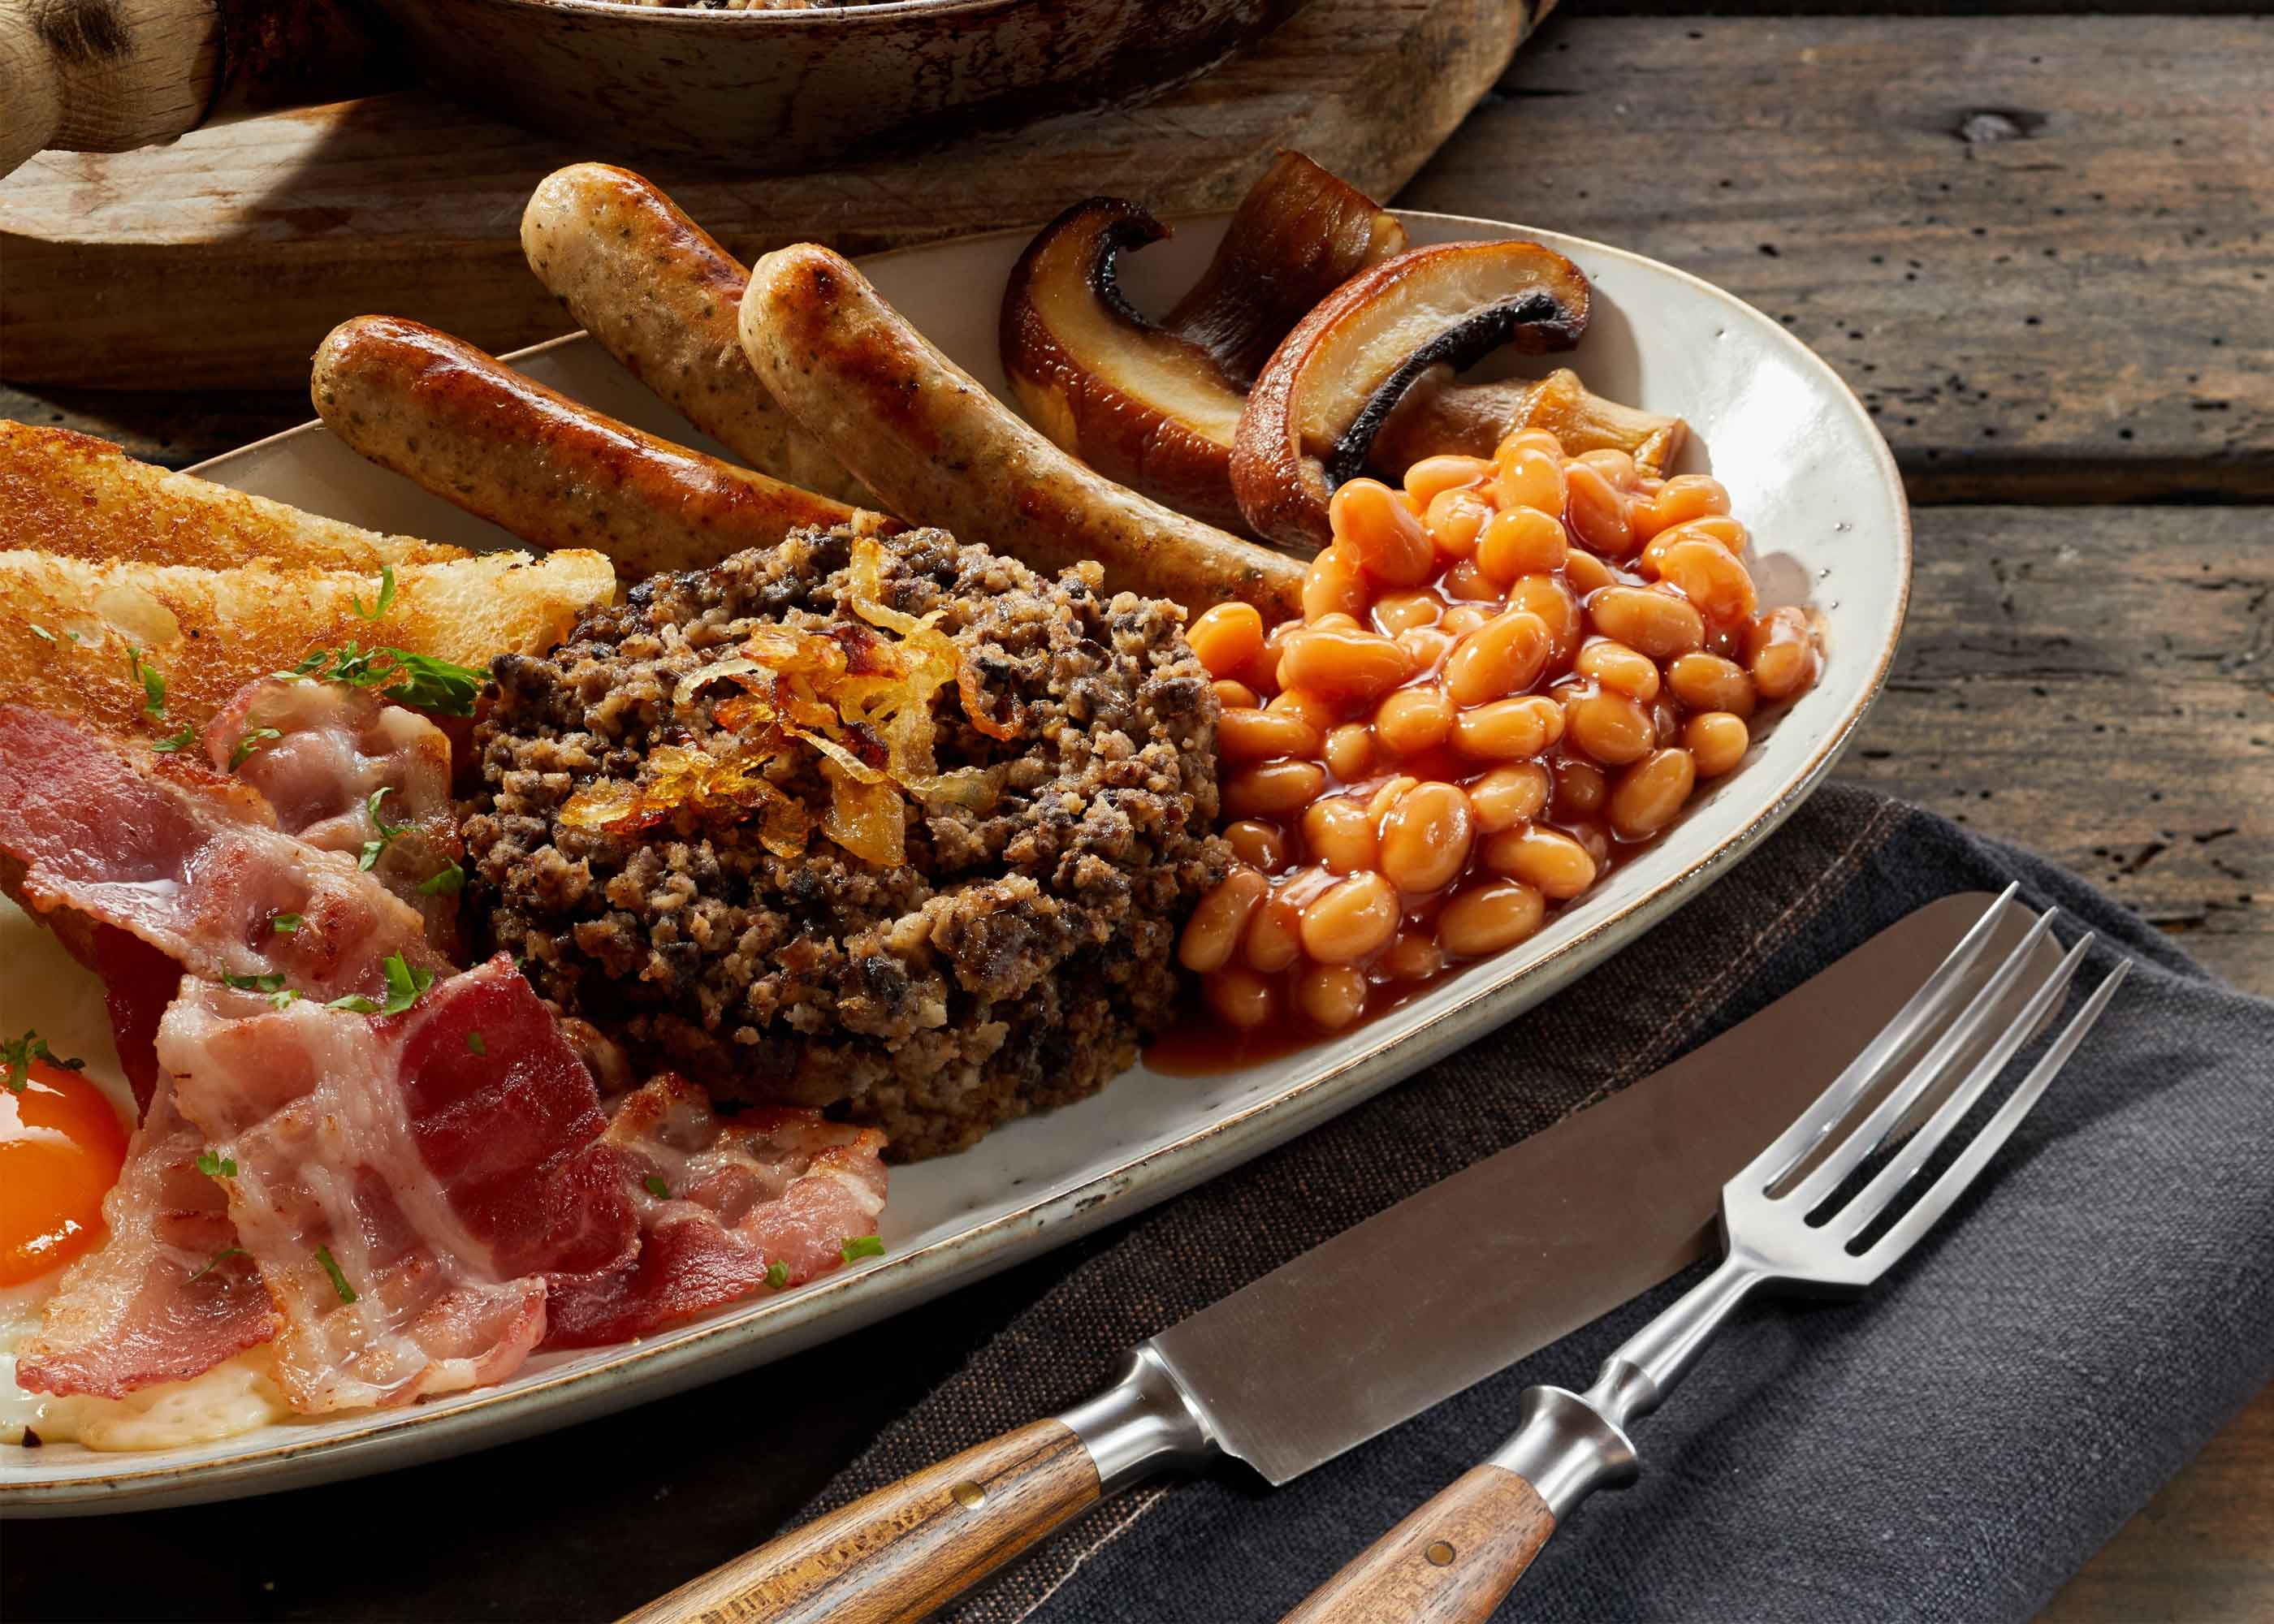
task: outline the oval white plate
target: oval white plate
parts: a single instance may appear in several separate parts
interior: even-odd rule
[[[1593,327],[1570,363],[1600,395],[1689,418],[1696,436],[1686,466],[1719,477],[1755,538],[1758,577],[1769,604],[1810,602],[1824,617],[1830,658],[1823,680],[1668,835],[1519,949],[1475,966],[1355,1034],[1232,1074],[1181,1078],[1140,1069],[1088,1101],[1001,1129],[972,1151],[896,1170],[884,1230],[888,1252],[793,1293],[738,1305],[636,1344],[538,1358],[503,1385],[399,1411],[281,1424],[215,1444],[147,1455],[98,1455],[71,1445],[0,1452],[0,1510],[34,1515],[136,1508],[261,1492],[407,1464],[527,1435],[743,1370],[868,1323],[1175,1194],[1347,1109],[1546,997],[1695,896],[1788,815],[1827,770],[1882,684],[1902,623],[1911,567],[1907,510],[1894,462],[1861,405],[1826,365],[1774,322],[1718,289],[1663,265],[1592,242],[1485,222],[1407,213],[1416,243],[1520,236],[1543,241],[1577,259],[1596,287]],[[508,538],[360,459],[312,424],[218,458],[197,470],[221,482],[381,530],[488,546]],[[995,327],[1000,288],[1028,234],[1019,231],[908,250],[866,262],[881,290],[951,356],[1000,394]],[[0,935],[11,970],[0,1030],[37,1023],[64,1053],[110,1055],[93,982],[11,907]],[[622,419],[715,450],[580,335],[533,349],[516,359],[531,375]],[[1141,305],[1159,310],[1197,274],[1224,228],[1212,215],[1127,262],[1125,285]]]

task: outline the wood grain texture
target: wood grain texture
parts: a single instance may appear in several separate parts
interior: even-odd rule
[[[1555,1518],[1529,1482],[1501,1467],[1487,1463],[1472,1468],[1402,1521],[1286,1615],[1285,1624],[1478,1624],[1490,1617],[1552,1535]]]
[[[1533,222],[1635,249],[1698,274],[1783,321],[1841,370],[1894,446],[1915,499],[2067,501],[2274,497],[2274,128],[2267,87],[2274,18],[1977,17],[1603,19],[1577,9],[1551,20],[1465,128],[1397,201]]]
[[[587,142],[556,142],[486,121],[426,93],[405,92],[196,132],[171,147],[121,155],[46,153],[0,183],[0,350],[10,380],[116,387],[290,387],[322,335],[343,318],[373,312],[407,315],[499,353],[561,332],[559,307],[523,264],[516,224],[532,187],[555,167],[595,154]],[[1164,211],[1230,207],[1284,145],[1301,147],[1377,197],[1395,191],[1449,134],[1498,75],[1544,0],[1316,0],[1284,27],[1195,83],[1131,111],[1064,116],[1012,136],[983,138],[923,157],[855,166],[824,177],[732,177],[682,162],[641,165],[746,264],[764,250],[808,237],[851,252],[1046,220],[1078,197],[1101,192],[1141,197]]]
[[[780,1537],[762,1548],[712,1571],[628,1616],[623,1624],[893,1624],[919,1619],[1099,1499],[1099,1478],[1088,1451],[1070,1430],[1055,1419],[1032,1423],[945,1461]]]

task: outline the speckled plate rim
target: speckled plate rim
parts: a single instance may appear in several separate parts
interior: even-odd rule
[[[1861,403],[1829,365],[1771,319],[1711,283],[1642,255],[1563,234],[1472,217],[1400,210],[1419,241],[1464,235],[1533,237],[1568,253],[1673,280],[1752,329],[1847,414],[1864,464],[1851,470],[1885,503],[1890,528],[1877,542],[1894,551],[1894,594],[1875,647],[1834,649],[1834,661],[1870,661],[1869,673],[1793,767],[1725,837],[1690,865],[1559,932],[1543,931],[1540,952],[1477,965],[1426,998],[1314,1051],[1324,1063],[1278,1090],[1011,1212],[846,1269],[782,1297],[745,1304],[572,1370],[533,1372],[436,1407],[380,1414],[317,1438],[263,1441],[260,1432],[227,1458],[184,1463],[153,1455],[81,1454],[85,1470],[31,1477],[21,1467],[0,1466],[0,1517],[78,1515],[184,1504],[280,1491],[439,1459],[649,1401],[780,1357],[916,1304],[1177,1194],[1349,1109],[1549,996],[1702,891],[1792,814],[1829,771],[1884,687],[1908,613],[1914,557],[1909,512],[1895,461]],[[223,455],[195,470],[229,484],[232,463],[322,430],[312,422]],[[924,244],[869,258],[871,266],[1031,235],[1020,229]],[[523,362],[591,342],[573,334],[508,357]],[[1186,216],[1177,222],[1203,237],[1224,215]],[[1616,874],[1599,895],[1610,901]]]

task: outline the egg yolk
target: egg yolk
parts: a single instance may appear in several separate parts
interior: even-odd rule
[[[129,1137],[116,1109],[102,1090],[70,1071],[34,1059],[20,1090],[0,1088],[0,1286],[18,1285],[58,1267],[92,1247],[104,1233],[101,1203],[119,1176]]]

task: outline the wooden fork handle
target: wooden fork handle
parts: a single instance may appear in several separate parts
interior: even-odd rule
[[[628,1616],[623,1624],[892,1624],[920,1619],[1096,1500],[1102,1492],[1098,1470],[1081,1440],[1063,1422],[1052,1418],[1020,1427],[895,1483],[714,1570]]]
[[[1475,1624],[1490,1617],[1547,1542],[1555,1527],[1555,1515],[1530,1482],[1502,1467],[1486,1462],[1471,1470],[1390,1530],[1286,1616],[1285,1624],[1369,1624],[1392,1620],[1420,1624]]]

